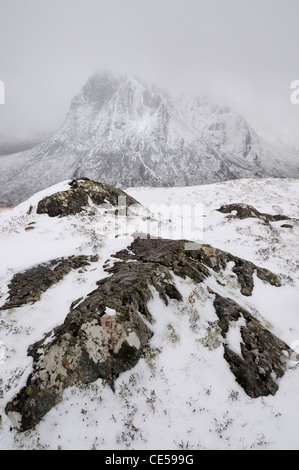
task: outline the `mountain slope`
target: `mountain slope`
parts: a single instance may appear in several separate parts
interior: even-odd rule
[[[134,77],[122,75],[100,74],[91,77],[78,95],[73,99],[70,110],[62,127],[56,135],[34,149],[10,157],[0,158],[0,205],[14,205],[40,190],[67,178],[84,176],[120,187],[137,186],[186,186],[210,183],[244,177],[298,177],[299,173],[297,162],[298,156],[295,151],[283,152],[263,142],[243,118],[228,107],[211,104],[203,97],[188,98],[184,97],[175,98],[153,85],[149,85]]]
[[[0,156],[13,154],[23,152],[37,146],[49,138],[48,134],[41,132],[39,133],[24,133],[19,135],[15,135],[8,137],[0,135]]]

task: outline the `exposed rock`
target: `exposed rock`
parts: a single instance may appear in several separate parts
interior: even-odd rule
[[[52,260],[52,261],[35,266],[23,272],[15,274],[9,285],[9,298],[5,305],[0,308],[0,310],[5,310],[19,307],[25,304],[37,302],[42,294],[43,293],[52,286],[62,280],[64,276],[74,269],[78,269],[98,260],[97,256],[71,256],[71,257]]]
[[[268,270],[257,266],[253,263],[233,255],[229,253],[212,247],[208,245],[204,245],[198,250],[189,252],[189,256],[194,257],[210,268],[217,272],[226,269],[227,263],[232,262],[235,264],[232,270],[236,275],[241,288],[241,293],[246,296],[251,296],[254,285],[253,275],[256,273],[257,277],[265,282],[267,282],[277,287],[281,285],[280,277]]]
[[[125,198],[125,204],[126,208],[135,204],[139,204],[136,200],[122,191],[106,184],[95,182],[86,178],[81,178],[70,182],[70,189],[65,191],[59,192],[45,198],[39,202],[37,209],[37,214],[47,214],[51,217],[64,217],[70,215],[74,215],[83,211],[89,204],[89,199],[96,205],[110,204],[114,207],[118,207],[119,199],[120,197]]]
[[[191,253],[185,250],[186,241],[182,240],[150,239],[145,239],[137,238],[131,246],[129,250],[125,250],[116,254],[117,257],[124,260],[128,259],[137,261],[141,261],[144,263],[157,263],[170,269],[177,275],[184,278],[189,277],[195,281],[202,282],[205,278],[209,276],[209,271],[205,265],[197,259],[193,259]]]
[[[239,320],[242,315],[246,319],[250,317],[249,313],[239,305],[231,299],[223,297],[209,289],[209,291],[215,295],[214,305],[216,313],[219,318],[219,324],[223,337],[226,337],[226,334],[229,330],[230,324]]]
[[[252,206],[244,203],[231,203],[233,204],[224,205],[220,207],[219,212],[226,214],[230,214],[229,217],[234,218],[242,219],[251,218],[258,218],[263,220],[266,222],[273,222],[285,220],[293,220],[289,217],[281,214],[276,215],[272,215],[265,213],[260,212]],[[233,211],[236,214],[232,214]]]
[[[171,298],[180,302],[183,298],[173,280],[172,274],[201,283],[215,271],[225,269],[228,261],[234,261],[238,267],[240,279],[246,279],[247,270],[252,275],[251,267],[257,270],[261,269],[250,263],[206,245],[201,245],[198,250],[186,251],[185,241],[136,239],[129,248],[116,254],[116,261],[112,268],[107,269],[108,276],[97,283],[98,287],[85,298],[74,302],[63,324],[47,334],[43,339],[29,348],[28,353],[33,359],[33,372],[29,377],[26,385],[6,407],[6,411],[16,427],[22,431],[33,428],[51,408],[61,401],[65,389],[78,383],[90,383],[102,377],[113,389],[115,379],[123,372],[130,369],[136,365],[153,334],[149,326],[152,321],[147,305],[152,296],[152,287],[156,290],[166,305]],[[288,347],[258,324],[252,316],[233,301],[215,294],[214,306],[219,319],[222,334],[224,338],[232,323],[243,315],[248,325],[242,332],[244,343],[242,347],[243,357],[239,357],[226,346],[224,356],[241,385],[250,396],[258,396],[276,392],[277,387],[271,374],[272,370],[280,377],[283,373],[282,351]],[[272,283],[274,274],[262,269],[264,280]]]
[[[231,350],[228,345],[224,343],[224,357],[229,364],[231,370],[235,376],[237,381],[251,398],[256,398],[261,396],[274,395],[279,389],[274,377],[279,378],[284,376],[286,357],[290,357],[292,351],[288,345],[275,336],[245,309],[232,300],[215,293],[214,305],[216,313],[219,318],[219,324],[224,338],[225,338],[232,324],[243,317],[246,326],[242,326],[240,330],[243,341],[240,346],[242,356]]]
[[[253,277],[254,273],[262,280],[278,287],[280,286],[280,278],[268,270],[257,266],[253,263],[233,255],[227,252],[214,248],[209,245],[198,245],[198,249],[190,250],[185,248],[189,246],[185,240],[170,240],[152,239],[149,244],[145,239],[137,239],[131,247],[130,259],[141,260],[144,262],[157,262],[170,268],[174,273],[184,278],[188,276],[196,282],[202,282],[209,274],[209,268],[216,272],[226,269],[228,263],[232,262],[235,264],[232,270],[237,276],[240,286],[242,295],[251,296],[254,285]],[[128,254],[126,250],[117,254],[117,257],[127,259]]]

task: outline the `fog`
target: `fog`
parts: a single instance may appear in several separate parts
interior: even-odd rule
[[[291,82],[299,79],[298,55],[299,33],[298,23],[299,11],[299,0],[0,0],[0,80],[5,83],[5,105],[0,105],[0,135],[42,131],[54,133],[62,124],[74,95],[78,93],[90,75],[102,69],[133,73],[172,92],[207,93],[219,101],[230,104],[247,118],[250,123],[259,133],[272,139],[277,137],[299,146],[299,105],[291,104]]]

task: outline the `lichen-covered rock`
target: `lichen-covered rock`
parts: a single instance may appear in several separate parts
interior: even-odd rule
[[[16,308],[29,303],[34,303],[38,301],[43,293],[52,286],[62,280],[64,276],[74,269],[78,269],[98,260],[98,256],[73,256],[66,258],[61,258],[46,262],[14,275],[9,285],[9,298],[5,305],[0,308],[0,310],[5,310],[13,308]]]
[[[30,349],[28,353],[34,357],[34,369],[25,386],[12,402],[7,405],[6,412],[16,427],[22,431],[33,428],[47,412],[60,402],[64,391],[67,387],[80,383],[86,384],[91,383],[101,377],[113,386],[113,380],[122,372],[134,366],[138,361],[141,354],[142,348],[151,336],[151,332],[139,318],[130,321],[121,323],[113,316],[103,313],[96,316],[87,318],[75,329],[68,330],[67,326],[56,332],[54,340],[35,344]]]
[[[30,347],[28,352],[34,359],[33,373],[29,377],[26,385],[6,408],[6,412],[16,427],[22,431],[33,428],[49,410],[61,400],[63,392],[66,388],[79,382],[88,384],[102,377],[113,388],[114,381],[121,373],[135,366],[153,333],[146,323],[152,319],[147,308],[147,302],[152,296],[150,286],[154,286],[165,301],[170,297],[180,299],[181,295],[173,284],[168,270],[159,264],[149,263],[126,263],[118,262],[108,271],[112,275],[98,282],[98,287],[89,296],[70,311],[65,320],[64,324],[47,334],[43,340]],[[115,316],[105,312],[108,308],[108,312],[115,311]],[[141,315],[148,321],[143,322]]]
[[[89,204],[89,198],[93,204],[100,205],[109,204],[114,207],[117,207],[119,202],[119,198],[124,198],[126,209],[132,205],[139,204],[136,200],[119,189],[113,187],[103,183],[95,182],[86,178],[80,178],[82,179],[74,180],[69,183],[70,189],[65,191],[59,192],[45,198],[40,201],[37,208],[37,213],[42,214],[46,213],[51,217],[64,217],[70,215],[74,215],[83,211]]]
[[[155,288],[166,305],[172,298],[179,302],[184,299],[174,283],[173,275],[191,279],[196,283],[201,283],[215,272],[226,268],[228,262],[233,261],[238,268],[237,274],[239,279],[247,285],[254,271],[259,272],[260,268],[230,254],[206,245],[200,245],[198,249],[186,250],[186,242],[182,240],[143,239],[137,238],[129,248],[116,254],[114,266],[107,268],[108,276],[97,283],[97,288],[84,299],[79,299],[73,303],[64,323],[50,332],[40,341],[29,348],[28,353],[33,359],[33,372],[29,377],[26,385],[6,407],[6,412],[16,427],[22,431],[33,428],[51,408],[61,401],[65,389],[80,382],[86,384],[93,382],[99,378],[104,379],[113,389],[115,380],[121,373],[135,366],[142,355],[153,334],[150,326],[152,318],[147,306],[148,302],[152,297],[152,289]],[[259,324],[252,316],[233,301],[215,294],[214,307],[219,319],[220,328],[224,339],[231,325],[243,316],[248,326],[241,331],[244,342],[242,347],[243,357],[236,355],[224,343],[225,349],[224,356],[240,384],[250,396],[258,396],[275,392],[276,385],[272,376],[274,371],[279,377],[283,372],[283,363],[281,356],[287,346]],[[264,280],[272,283],[273,274],[262,269]],[[245,296],[244,287],[241,285],[241,291]]]
[[[175,274],[184,278],[188,277],[197,282],[201,282],[210,275],[209,268],[216,272],[226,269],[229,262],[235,263],[232,270],[237,276],[240,286],[241,293],[247,296],[251,296],[254,285],[253,275],[256,274],[262,280],[278,287],[281,285],[280,281],[280,277],[265,268],[261,268],[253,263],[206,244],[198,245],[197,249],[189,250],[187,241],[181,240],[168,240],[154,239],[149,242],[145,239],[138,239],[132,244],[130,255],[126,250],[117,254],[117,257],[126,259],[128,257],[134,260],[141,260],[145,262],[156,262],[166,266],[172,270]]]

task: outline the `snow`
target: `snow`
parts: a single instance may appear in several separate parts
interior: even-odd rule
[[[10,429],[11,423],[3,410],[6,405],[25,384],[32,367],[32,359],[26,355],[28,347],[63,322],[73,301],[87,296],[96,286],[96,282],[106,276],[104,265],[114,265],[113,254],[129,246],[133,239],[129,232],[144,223],[142,216],[135,215],[122,237],[104,236],[102,213],[100,209],[93,220],[85,214],[58,219],[36,214],[36,206],[41,197],[69,188],[67,180],[34,196],[14,209],[0,214],[0,305],[4,304],[7,294],[7,284],[14,273],[50,259],[71,255],[99,254],[99,262],[86,267],[83,272],[73,271],[42,295],[39,302],[0,313],[1,339],[5,346],[5,363],[0,365],[0,413],[2,420],[0,431],[0,449],[113,449],[117,450],[146,449],[234,450],[245,449],[299,449],[297,428],[299,416],[298,403],[298,364],[295,360],[279,383],[279,390],[275,396],[251,399],[236,382],[223,355],[223,340],[240,355],[240,320],[231,327],[225,340],[217,334],[213,297],[208,288],[231,298],[250,311],[275,334],[291,345],[298,345],[299,335],[298,306],[299,292],[298,259],[298,221],[292,229],[281,229],[282,222],[266,224],[257,219],[230,219],[215,210],[223,204],[244,202],[263,212],[299,218],[299,182],[291,179],[246,179],[203,186],[175,188],[130,188],[127,192],[149,209],[154,204],[198,204],[203,206],[203,227],[190,233],[192,241],[203,242],[249,260],[282,276],[281,288],[266,284],[255,276],[253,296],[244,298],[238,289],[238,282],[229,265],[223,274],[214,274],[199,286],[173,275],[174,281],[185,302],[170,301],[167,307],[154,289],[148,307],[154,321],[149,325],[155,334],[137,366],[118,377],[114,392],[100,380],[88,386],[82,385],[65,390],[63,401],[49,412],[34,430],[22,434]],[[173,212],[174,223],[180,225],[182,214]],[[116,315],[114,310],[106,308],[106,315]],[[34,230],[25,231],[26,226],[33,222]]]
[[[242,357],[241,351],[241,347],[240,346],[242,342],[242,338],[240,333],[240,329],[241,327],[246,325],[246,322],[244,318],[241,318],[231,326],[227,334],[226,339],[226,343],[227,345],[230,349],[231,350],[237,354]]]
[[[100,74],[91,77],[83,88],[73,100],[70,110],[61,128],[56,134],[33,149],[10,156],[0,158],[0,205],[14,205],[24,200],[34,193],[63,179],[71,178],[81,175],[119,187],[148,185],[153,186],[186,186],[209,183],[237,178],[282,176],[298,177],[298,150],[269,144],[259,137],[242,116],[230,108],[221,104],[216,105],[201,97],[185,97],[171,96],[165,91],[131,76],[108,74]]]
[[[115,310],[108,307],[106,307],[105,312],[107,315],[111,316],[115,316],[117,312]]]

